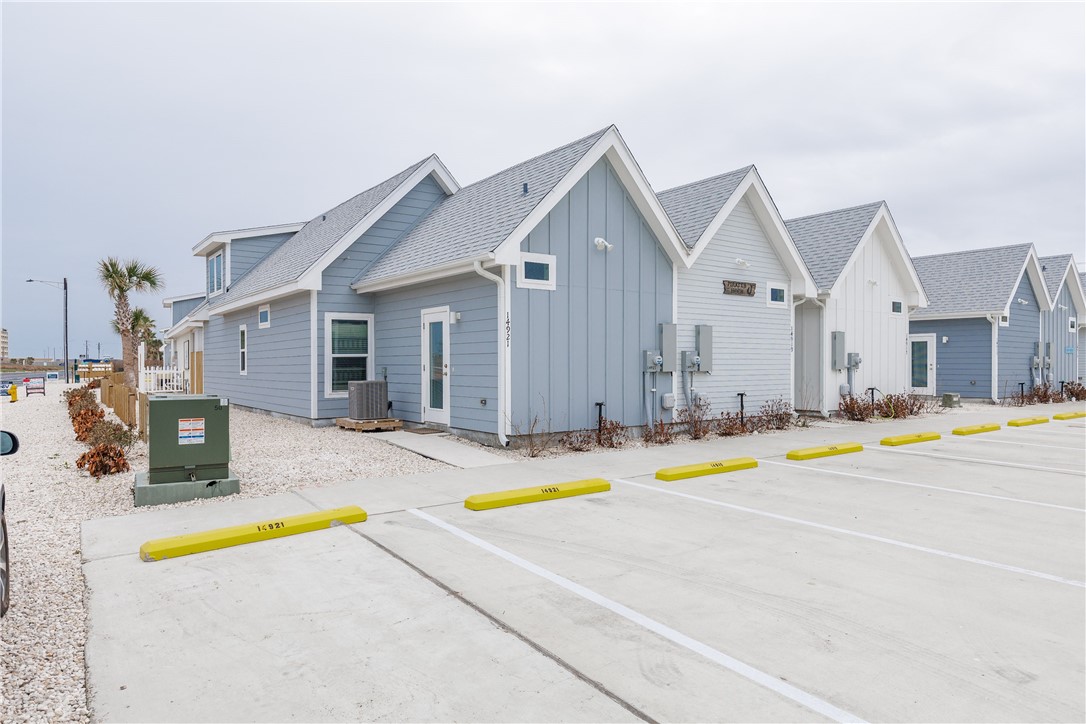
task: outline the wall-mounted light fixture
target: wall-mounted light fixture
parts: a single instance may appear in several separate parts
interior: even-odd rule
[[[614,245],[608,242],[602,237],[597,237],[593,240],[597,250],[610,252],[614,247]]]
[[[1027,305],[1030,303],[1026,300],[1021,298],[1019,298],[1015,301],[1019,304],[1023,305]]]
[[[879,285],[878,281],[873,279],[869,279],[867,283],[873,287],[875,287]]]
[[[750,264],[749,262],[740,258],[736,258],[735,261],[736,265],[742,268],[749,268]]]

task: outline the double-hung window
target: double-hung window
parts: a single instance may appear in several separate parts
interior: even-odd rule
[[[354,313],[326,313],[325,318],[325,357],[324,372],[325,376],[324,389],[325,397],[346,397],[349,382],[370,379],[372,375],[371,357],[373,353],[372,335],[373,331],[373,315]]]
[[[207,287],[209,295],[214,295],[222,292],[223,288],[223,262],[224,256],[222,251],[219,251],[207,258]]]

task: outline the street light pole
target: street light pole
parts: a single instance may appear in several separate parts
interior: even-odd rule
[[[69,359],[68,342],[69,338],[68,327],[68,282],[67,277],[64,277],[62,282],[51,281],[47,280],[27,279],[27,283],[34,282],[43,283],[63,290],[63,311],[64,333],[64,362],[65,378],[66,384],[71,381],[69,371]]]

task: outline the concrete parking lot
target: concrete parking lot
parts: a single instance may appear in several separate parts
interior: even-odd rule
[[[1021,412],[1004,408],[874,425],[841,426],[350,483],[278,496],[90,521],[84,525],[84,570],[91,594],[87,661],[95,719],[114,721],[350,720],[595,721],[1082,721],[1086,716],[1083,682],[1086,671],[1086,425],[1082,419],[964,437],[952,436],[950,427],[1082,408],[1059,404]],[[351,504],[371,513],[365,523],[153,563],[141,563],[135,551],[152,538]],[[480,512],[462,507],[468,494],[590,477],[610,479],[611,492]],[[758,457],[759,468],[668,483],[653,479],[656,468],[740,456]],[[802,462],[786,460],[789,449],[847,441],[864,442],[865,452]],[[923,430],[942,432],[940,441],[894,448],[879,447],[879,437]]]

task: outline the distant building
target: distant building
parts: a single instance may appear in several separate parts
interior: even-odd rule
[[[9,355],[8,331],[5,329],[0,329],[0,358],[6,359]]]

